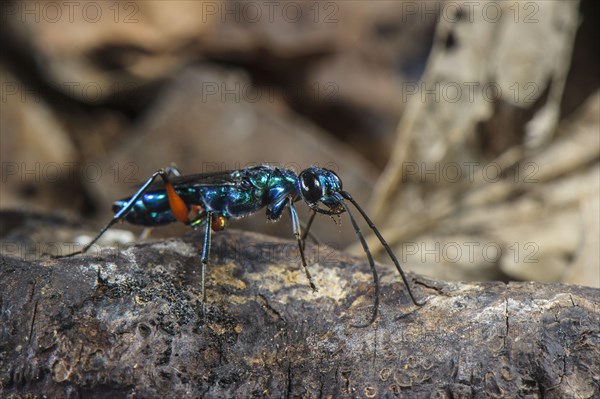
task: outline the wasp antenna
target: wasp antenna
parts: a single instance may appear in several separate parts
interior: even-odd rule
[[[362,324],[353,324],[352,327],[363,328],[372,325],[376,318],[378,313],[379,303],[379,293],[380,289],[379,282],[379,278],[377,273],[372,255],[365,239],[358,224],[346,203],[342,200],[339,201],[343,206],[348,214],[355,231],[360,241],[364,251],[366,253],[372,274],[375,288],[375,298],[373,311],[369,322]]]
[[[425,303],[417,301],[412,291],[407,277],[395,255],[388,244],[374,224],[368,216],[348,192],[343,191],[339,193],[341,196],[351,202],[356,208],[362,216],[381,243],[390,258],[393,262],[397,269],[406,287],[410,297],[412,301],[416,306],[421,306]],[[348,210],[347,206],[345,210]],[[363,244],[363,248],[366,246]]]

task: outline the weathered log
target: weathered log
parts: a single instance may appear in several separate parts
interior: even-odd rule
[[[476,397],[587,398],[600,396],[600,297],[598,289],[556,284],[528,283],[450,283],[413,276],[416,295],[427,300],[425,306],[414,307],[393,267],[377,265],[382,277],[380,317],[367,329],[350,326],[369,319],[374,293],[367,261],[350,257],[322,246],[307,244],[313,277],[320,291],[312,292],[299,265],[295,243],[251,233],[230,230],[215,235],[207,278],[208,304],[203,318],[200,291],[200,244],[197,234],[72,258],[29,260],[4,255],[0,264],[0,398],[46,397],[51,398],[238,398],[261,397],[278,398],[415,397],[464,398]]]

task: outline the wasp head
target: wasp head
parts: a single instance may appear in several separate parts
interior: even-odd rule
[[[331,215],[343,213],[345,209],[340,202],[342,198],[340,194],[342,190],[342,183],[339,177],[331,170],[316,167],[312,167],[302,171],[298,178],[298,191],[301,197],[307,204],[312,209],[317,212]],[[320,204],[325,206],[324,208]]]

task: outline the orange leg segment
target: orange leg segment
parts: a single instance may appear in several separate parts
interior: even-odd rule
[[[215,215],[212,220],[211,225],[212,230],[216,232],[224,229],[226,224],[226,218],[222,216],[216,215]]]
[[[165,183],[166,191],[170,207],[173,214],[177,220],[185,224],[189,222],[188,208],[186,204],[183,200],[177,193],[173,187],[171,183]]]

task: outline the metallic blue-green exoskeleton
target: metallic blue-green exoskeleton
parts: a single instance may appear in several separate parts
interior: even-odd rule
[[[265,208],[268,221],[276,221],[281,217],[285,209],[289,209],[292,222],[293,233],[297,241],[303,268],[312,289],[316,290],[304,254],[304,242],[316,214],[336,215],[346,212],[367,256],[375,287],[375,297],[372,315],[369,322],[360,326],[369,326],[377,318],[379,302],[379,280],[372,255],[360,228],[346,202],[350,202],[358,211],[375,234],[395,265],[414,304],[423,305],[414,298],[409,282],[396,257],[374,224],[349,193],[343,190],[340,178],[331,170],[311,166],[297,175],[293,170],[263,165],[249,168],[205,174],[183,175],[175,168],[162,169],[154,173],[138,190],[133,196],[115,202],[113,208],[115,215],[89,244],[80,251],[68,255],[84,253],[117,221],[125,220],[129,223],[146,226],[158,226],[179,221],[193,227],[204,226],[204,242],[201,261],[202,265],[202,282],[203,312],[206,301],[205,274],[211,243],[211,231],[218,231],[224,228],[227,220],[244,217]],[[294,203],[301,200],[313,211],[303,235]],[[162,181],[156,181],[159,176]]]

